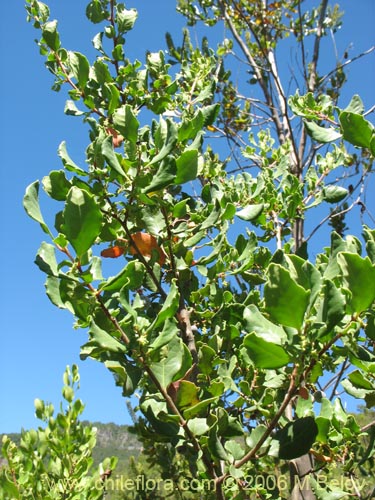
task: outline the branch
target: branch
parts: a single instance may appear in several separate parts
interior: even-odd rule
[[[66,82],[75,90],[79,93],[82,99],[86,98],[85,97],[85,93],[80,89],[77,86],[72,80],[69,76],[67,71],[60,58],[57,52],[53,52],[53,54],[57,62],[65,77]],[[97,114],[102,118],[106,118],[106,115],[104,114],[96,108],[92,108],[90,111]]]
[[[280,250],[282,249],[282,225],[279,220],[277,215],[276,212],[272,211],[271,214],[276,228],[275,233],[276,233],[277,249]]]
[[[248,48],[238,32],[231,19],[231,18],[226,9],[223,1],[219,0],[219,4],[221,8],[224,18],[227,23],[232,34],[252,68],[255,74],[265,97],[266,102],[272,114],[272,118],[276,127],[278,137],[283,141],[284,139],[283,129],[277,111],[270,93],[268,89],[260,69]]]
[[[323,77],[320,79],[320,83],[322,83],[334,73],[362,57],[369,54],[375,50],[375,46],[372,46],[367,50],[360,54],[350,59],[349,59],[342,64],[337,66],[337,67],[329,72]],[[373,106],[372,111],[374,108]]]
[[[281,405],[279,409],[271,421],[267,429],[256,444],[243,458],[239,460],[234,463],[235,468],[239,468],[247,462],[255,458],[256,454],[273,431],[278,423],[296,392],[297,387],[296,384],[296,380],[298,365],[294,365],[292,373],[288,390]],[[225,476],[221,479],[224,480]]]
[[[312,92],[316,89],[317,69],[317,65],[319,57],[320,45],[321,40],[323,33],[323,25],[326,14],[328,4],[328,0],[322,0],[320,8],[320,15],[317,29],[317,33],[315,39],[312,60],[310,66],[310,75],[308,83],[308,91]]]
[[[194,382],[198,374],[197,368],[198,364],[198,354],[195,341],[195,338],[190,320],[190,313],[186,307],[183,296],[181,279],[177,269],[171,243],[174,236],[170,226],[170,219],[164,207],[161,208],[161,209],[165,222],[167,230],[169,245],[168,252],[173,274],[176,280],[180,297],[180,302],[178,311],[176,316],[180,326],[181,335],[182,339],[192,355],[194,365],[193,374]]]
[[[342,364],[340,371],[336,376],[335,378],[336,378],[333,389],[332,388],[331,394],[329,398],[330,401],[332,401],[336,393],[337,388],[346,370],[350,365],[350,363],[348,363],[348,358],[346,358]]]
[[[370,428],[375,426],[375,420],[371,422],[362,427],[361,427],[360,431],[363,432],[365,432],[370,429]]]

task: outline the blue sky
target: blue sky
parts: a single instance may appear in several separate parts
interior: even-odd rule
[[[44,236],[37,225],[26,216],[22,206],[22,198],[27,185],[61,166],[57,153],[58,146],[62,140],[66,140],[70,155],[78,162],[84,163],[84,150],[87,144],[87,131],[78,118],[68,117],[62,114],[67,94],[51,92],[52,76],[47,72],[34,40],[38,34],[27,21],[22,0],[8,2],[0,20],[0,42],[1,64],[0,95],[2,96],[0,122],[0,171],[2,191],[0,199],[0,210],[2,278],[0,292],[1,321],[0,328],[0,384],[2,404],[0,415],[0,432],[17,432],[22,428],[30,428],[38,425],[34,415],[33,401],[37,397],[58,405],[61,400],[62,377],[66,364],[79,364],[81,376],[81,388],[78,395],[86,405],[84,418],[94,421],[125,423],[130,422],[121,390],[115,387],[111,374],[99,363],[91,360],[79,361],[79,348],[86,340],[85,332],[72,329],[73,319],[69,312],[59,310],[50,303],[44,292],[44,276],[33,263],[36,252]],[[179,42],[184,19],[175,13],[175,0],[133,0],[125,3],[127,8],[135,7],[139,12],[139,18],[125,45],[126,54],[131,59],[139,58],[142,62],[146,50],[157,51],[165,48],[164,33],[169,30]],[[93,55],[91,40],[98,30],[85,21],[84,12],[87,0],[50,0],[51,17],[59,19],[59,27],[64,47]],[[375,2],[371,0],[352,1],[342,0],[340,4],[345,11],[344,26],[338,35],[339,47],[348,47],[352,41],[351,55],[357,54],[374,44]],[[348,70],[349,82],[342,97],[348,101],[355,92],[362,97],[367,109],[374,104],[373,84],[375,75],[375,59],[374,54],[353,64]]]

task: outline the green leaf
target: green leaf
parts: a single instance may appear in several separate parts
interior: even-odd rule
[[[43,186],[46,193],[52,198],[59,201],[64,201],[71,187],[71,183],[67,179],[63,170],[58,171],[51,171],[48,176],[45,176],[42,181]]]
[[[156,328],[163,324],[166,320],[172,318],[176,313],[178,309],[179,305],[179,295],[175,280],[173,280],[171,284],[170,290],[167,297],[164,302],[163,306],[154,322],[150,327],[151,331]]]
[[[325,444],[328,442],[328,434],[331,426],[331,422],[330,419],[322,416],[318,416],[315,420],[316,423],[318,428],[318,433],[316,437],[316,441]]]
[[[39,223],[41,227],[44,232],[52,237],[52,234],[48,227],[45,223],[42,215],[40,210],[39,201],[39,181],[35,181],[27,187],[23,200],[23,205],[26,212],[32,219]]]
[[[106,83],[111,83],[113,80],[107,64],[100,59],[97,59],[93,65],[93,70],[94,76],[96,80],[100,85],[104,85]]]
[[[221,104],[217,103],[201,108],[201,110],[204,121],[204,126],[208,126],[213,124],[215,121],[219,113],[220,109],[220,105]]]
[[[212,367],[214,366],[213,361],[217,355],[215,350],[210,347],[211,346],[206,345],[202,345],[199,350],[199,368],[200,372],[206,375],[208,375],[212,372],[214,368]]]
[[[217,425],[211,427],[209,434],[208,444],[208,448],[214,460],[224,460],[226,461],[230,459],[217,433]]]
[[[159,349],[165,345],[170,343],[174,338],[178,336],[179,330],[177,327],[176,320],[172,319],[167,319],[164,323],[163,330],[159,333],[157,337],[150,346],[150,349]]]
[[[310,292],[310,297],[309,306],[313,304],[317,296],[321,290],[321,274],[312,263],[297,255],[293,254],[283,254],[287,267],[291,274],[291,276],[296,282],[299,285]],[[276,262],[281,264],[283,262]]]
[[[100,328],[93,322],[90,327],[89,333],[90,337],[90,341],[85,344],[81,347],[80,358],[84,360],[89,357],[100,359],[102,353],[125,354],[127,350],[126,346],[114,337],[105,331]]]
[[[245,336],[243,343],[247,350],[249,356],[253,362],[256,368],[274,369],[279,368],[288,364],[290,360],[289,356],[282,346],[266,341],[259,337],[255,333],[251,333]]]
[[[121,358],[121,362],[114,360],[108,360],[104,361],[105,366],[113,373],[115,379],[116,385],[122,387],[122,395],[125,397],[131,396],[139,386],[139,383],[143,373],[142,369],[136,366],[134,366],[129,362]]]
[[[175,383],[178,384],[177,393],[176,403],[179,409],[183,410],[194,406],[199,403],[198,392],[198,387],[194,383],[184,380]]]
[[[64,223],[64,233],[68,240],[76,251],[78,256],[82,256],[92,245],[100,233],[102,222],[102,214],[93,197],[86,191],[82,190],[74,185],[69,191],[63,213]]]
[[[343,274],[344,285],[351,293],[350,306],[351,304],[352,313],[360,313],[366,310],[372,303],[375,299],[375,265],[373,265],[368,257],[364,258],[361,257],[357,254],[346,252],[342,252],[337,255],[337,260]]]
[[[271,263],[267,272],[268,279],[265,285],[264,294],[266,309],[274,320],[282,325],[300,329],[303,323],[304,317],[309,301],[310,293],[294,281],[291,276],[289,271],[278,264]]]
[[[345,297],[332,281],[328,280],[325,280],[323,288],[323,299],[321,309],[317,320],[325,322],[327,331],[331,330],[335,326],[339,323],[344,316],[346,311],[346,304]]]
[[[189,420],[187,424],[190,431],[196,436],[200,436],[208,432],[209,428],[209,427],[205,418],[196,418]]]
[[[152,355],[153,362],[151,365],[151,369],[162,387],[166,389],[168,386],[179,372],[183,363],[183,359],[185,355],[184,347],[181,339],[176,337],[168,344],[164,346],[156,352],[155,350]]]
[[[115,111],[112,118],[115,127],[121,135],[131,143],[136,144],[138,136],[139,123],[135,115],[134,115],[132,107],[127,104],[120,108]]]
[[[74,397],[74,390],[72,387],[68,386],[64,386],[62,392],[63,398],[69,403],[71,403],[73,401]]]
[[[375,384],[371,383],[371,381],[367,378],[366,378],[362,372],[358,370],[355,370],[349,374],[348,378],[355,388],[370,390],[375,390]]]
[[[308,452],[315,441],[318,431],[318,427],[313,417],[304,417],[290,422],[282,429],[276,433],[275,438],[279,443],[279,458],[287,460],[291,460],[300,457]]]
[[[345,111],[342,111],[339,116],[339,120],[343,133],[343,138],[355,146],[361,147],[370,148],[370,143],[372,139],[374,128],[372,124],[368,121],[361,115]]]
[[[103,49],[103,37],[104,33],[102,32],[100,32],[96,34],[92,40],[92,43],[95,49],[102,53],[104,56],[105,54],[105,53]]]
[[[47,274],[47,275],[56,276],[58,275],[58,268],[55,253],[55,248],[53,245],[43,242],[38,250],[35,262],[41,270]]]
[[[181,156],[177,158],[176,163],[177,173],[174,182],[176,185],[185,183],[189,181],[195,180],[197,176],[198,166],[198,150],[187,150],[181,154]]]
[[[245,452],[241,445],[237,442],[233,440],[232,440],[225,442],[224,446],[226,451],[228,451],[233,458],[235,460],[239,460],[244,456]]]
[[[364,112],[364,105],[361,99],[358,95],[354,95],[351,100],[349,104],[345,109],[344,111],[352,113],[354,113],[362,115]]]
[[[216,405],[218,401],[218,397],[212,397],[201,401],[197,404],[192,407],[185,409],[183,413],[186,419],[190,419],[203,414],[206,412],[208,407]]]
[[[225,207],[225,209],[222,215],[222,219],[225,220],[232,220],[236,214],[236,208],[234,204],[232,203],[227,203]]]
[[[143,191],[145,194],[159,190],[166,187],[170,185],[174,182],[176,176],[177,170],[176,161],[173,156],[168,156],[161,162],[160,166],[157,171],[151,182]]]
[[[152,160],[149,164],[150,165],[160,162],[162,160],[173,152],[174,152],[177,141],[177,130],[176,126],[174,122],[170,120],[166,120],[167,128],[167,132],[166,136],[165,141],[160,151]]]
[[[132,29],[136,21],[138,14],[136,10],[134,9],[129,10],[125,9],[124,4],[118,4],[116,7],[116,20],[118,27],[119,33],[123,34]]]
[[[341,382],[342,386],[347,393],[352,396],[358,399],[365,400],[367,395],[375,394],[375,391],[373,391],[366,389],[358,387],[356,387],[351,383],[349,379],[346,379]]]
[[[100,290],[111,291],[111,292],[118,291],[125,286],[127,289],[134,290],[139,288],[142,284],[144,278],[145,270],[144,266],[140,261],[135,260],[130,262],[115,276],[109,278],[97,288]]]
[[[69,51],[68,54],[68,59],[69,65],[72,71],[73,75],[76,79],[80,88],[84,88],[88,80],[89,76],[90,65],[87,59],[82,53]]]
[[[250,306],[245,308],[244,311],[243,316],[246,323],[246,331],[250,333],[251,332],[255,332],[257,336],[268,342],[275,344],[284,344],[287,340],[287,336],[283,328],[271,322],[263,316],[255,305],[251,304]]]
[[[373,133],[372,136],[370,143],[369,148],[373,157],[375,157],[375,133]]]
[[[366,250],[371,262],[375,264],[375,229],[370,229],[369,227],[365,226],[364,227],[363,236],[366,242]]]
[[[65,168],[70,171],[74,172],[80,175],[84,176],[86,175],[85,171],[76,165],[70,157],[67,152],[66,146],[66,142],[64,140],[59,146],[58,150],[58,154],[60,157]]]
[[[347,498],[352,495],[350,495],[346,492],[340,490],[336,490],[330,491],[322,487],[319,481],[316,480],[313,475],[308,475],[309,483],[317,499],[318,500],[339,500],[343,498]]]
[[[178,141],[183,142],[195,138],[196,136],[201,130],[204,124],[204,118],[200,109],[194,116],[193,118],[189,119],[184,118],[181,124],[178,129]]]
[[[60,40],[59,35],[57,31],[57,22],[58,21],[54,20],[48,22],[43,26],[42,33],[43,38],[47,45],[51,50],[56,51],[60,48]]]
[[[367,321],[366,327],[365,330],[367,337],[374,341],[375,341],[375,316],[370,316]]]
[[[244,208],[235,214],[239,217],[244,220],[248,221],[256,219],[262,212],[264,207],[264,204],[253,204],[255,205],[250,205]]]
[[[86,15],[88,19],[92,22],[96,24],[108,19],[109,15],[109,11],[104,8],[103,7],[103,2],[100,1],[102,0],[93,0],[87,5],[86,10]]]
[[[178,418],[168,415],[168,421],[165,421],[167,416],[167,409],[165,403],[154,399],[152,397],[148,397],[145,401],[141,403],[140,408],[143,414],[144,414],[151,426],[152,431],[158,435],[166,436],[173,446],[176,442],[175,438],[179,431]]]
[[[338,132],[332,127],[326,128],[320,126],[314,122],[305,120],[304,119],[304,123],[308,133],[312,138],[314,140],[321,143],[328,143],[340,139],[342,136],[342,134]]]
[[[106,160],[109,166],[112,168],[122,176],[124,176],[124,172],[113,149],[113,140],[112,135],[107,136],[101,144],[101,151],[103,156]]]
[[[56,306],[61,309],[70,309],[73,313],[73,309],[69,305],[64,302],[61,296],[60,289],[60,279],[55,276],[49,275],[46,280],[45,286],[47,295],[51,302]]]
[[[263,436],[266,431],[267,433],[267,428],[264,424],[260,424],[253,428],[250,433],[251,434],[246,437],[246,444],[251,448],[255,447],[259,441]]]
[[[79,110],[73,100],[67,100],[65,105],[64,112],[67,115],[76,116],[80,116],[84,114],[84,112]]]
[[[331,203],[337,203],[344,199],[348,194],[348,190],[347,189],[337,185],[326,185],[322,190],[323,198],[326,202]]]

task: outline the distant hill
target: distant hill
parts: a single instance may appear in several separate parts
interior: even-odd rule
[[[108,423],[104,424],[99,422],[95,422],[81,421],[85,425],[91,425],[97,429],[97,442],[93,452],[94,464],[97,465],[107,457],[116,456],[119,460],[118,466],[125,465],[131,456],[138,457],[142,450],[142,447],[135,435],[129,432],[129,426],[125,425],[119,425],[112,423]],[[17,444],[20,444],[21,433],[9,433],[8,436],[11,440]],[[2,439],[3,434],[0,434],[0,444]],[[4,461],[0,456],[0,464]]]
[[[104,424],[99,422],[94,422],[82,421],[83,424],[91,425],[97,429],[97,443],[93,451],[93,456],[95,464],[99,463],[107,457],[116,456],[119,460],[119,465],[122,463],[127,462],[131,456],[138,457],[142,450],[142,446],[135,435],[129,432],[129,426],[125,425],[119,425],[112,423],[108,423]]]

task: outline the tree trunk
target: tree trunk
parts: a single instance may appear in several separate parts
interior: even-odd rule
[[[314,460],[312,454],[306,454],[289,462],[291,485],[291,493],[290,500],[315,500],[315,495],[311,489],[310,482],[310,475],[314,467]]]
[[[289,462],[291,488],[291,495],[290,500],[316,500],[315,495],[311,489],[309,479],[314,467],[314,457],[310,454],[306,454]],[[297,252],[302,246],[304,239],[304,219],[302,218],[296,218],[293,228],[293,234],[295,245],[295,251]]]

